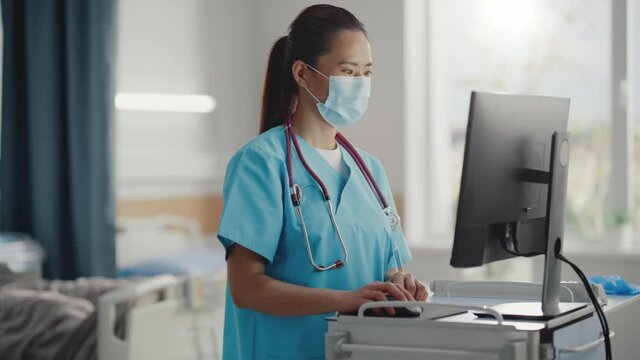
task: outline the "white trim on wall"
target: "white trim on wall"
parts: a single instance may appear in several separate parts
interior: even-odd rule
[[[427,152],[427,145],[424,138],[427,133],[428,97],[424,100],[420,95],[428,93],[428,58],[427,47],[428,27],[426,19],[427,7],[427,2],[419,0],[406,0],[404,4],[404,76],[405,96],[404,103],[405,111],[404,144],[405,168],[404,185],[405,193],[403,230],[410,244],[415,245],[420,245],[428,232],[427,224],[423,220],[427,214],[424,204],[427,198],[426,187],[423,181],[426,177],[428,165],[422,160]]]
[[[632,64],[628,55],[633,54],[629,50],[630,27],[627,21],[632,19],[627,14],[628,8],[634,0],[611,1],[612,30],[611,63],[611,93],[612,99],[611,118],[612,122],[611,147],[611,175],[610,197],[612,210],[621,216],[628,216],[632,219],[634,205],[633,188],[634,183],[633,158],[634,145],[633,140],[633,121],[630,121],[633,114],[629,110],[632,100],[629,86],[633,83],[629,77]],[[626,247],[633,243],[633,222],[627,222],[621,230],[619,242],[622,246]]]

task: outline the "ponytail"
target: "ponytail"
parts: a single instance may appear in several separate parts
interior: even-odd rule
[[[285,119],[291,115],[290,103],[293,94],[295,90],[294,81],[291,71],[291,61],[287,58],[290,57],[288,49],[288,36],[283,36],[275,42],[271,49],[264,86],[261,115],[260,130],[260,134],[283,123]]]
[[[352,30],[361,31],[366,35],[365,27],[352,13],[342,8],[330,5],[314,5],[306,8],[296,17],[290,26],[288,35],[278,39],[271,48],[264,85],[260,125],[260,134],[282,124],[291,114],[291,103],[293,96],[298,90],[292,74],[292,66],[295,60],[300,60],[311,66],[316,66],[319,57],[330,52],[330,46],[333,35],[341,30]]]

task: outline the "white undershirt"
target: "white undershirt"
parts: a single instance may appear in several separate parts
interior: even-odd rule
[[[330,150],[314,147],[317,152],[339,173],[346,178],[347,172],[346,165],[343,160],[342,150],[340,146],[336,145],[336,149]]]

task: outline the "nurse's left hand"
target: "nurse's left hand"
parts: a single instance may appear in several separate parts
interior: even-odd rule
[[[411,273],[397,271],[387,280],[402,287],[408,291],[412,295],[416,301],[426,301],[428,295],[428,291],[426,286],[419,280],[413,277]]]

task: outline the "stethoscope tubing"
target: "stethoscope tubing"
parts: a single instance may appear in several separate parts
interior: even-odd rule
[[[284,124],[285,129],[287,152],[287,168],[289,185],[292,191],[294,187],[292,160],[291,142],[293,143],[297,154],[303,166],[322,190],[324,199],[326,200],[330,199],[330,194],[324,183],[308,164],[302,153],[297,138],[293,132],[291,119]],[[336,135],[336,141],[345,148],[347,152],[352,158],[365,178],[368,184],[378,199],[383,210],[389,208],[389,204],[370,171],[353,145],[339,132]]]
[[[337,133],[336,138],[337,142],[344,147],[353,159],[356,164],[366,179],[373,192],[376,194],[379,200],[381,206],[384,210],[389,207],[389,205],[384,195],[380,189],[372,174],[355,148],[341,133]]]
[[[336,220],[334,211],[329,192],[324,183],[309,165],[303,155],[296,137],[292,128],[292,119],[288,118],[284,123],[284,130],[285,134],[287,170],[291,199],[297,215],[300,220],[308,257],[311,264],[316,271],[323,271],[340,268],[345,264],[349,257],[348,251]],[[324,201],[328,209],[332,225],[338,236],[339,242],[344,254],[344,259],[338,259],[333,264],[326,266],[318,265],[315,261],[312,252],[305,220],[300,207],[300,203],[302,196],[302,192],[298,184],[294,183],[293,174],[291,142],[292,143],[297,155],[303,166],[322,190]],[[373,176],[356,149],[341,133],[336,133],[336,141],[345,148],[356,164],[367,182],[373,193],[375,194],[384,213],[388,215],[391,210],[383,194]]]

